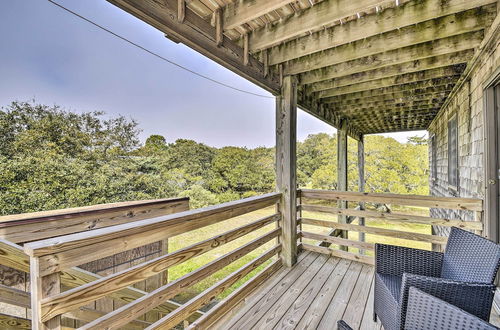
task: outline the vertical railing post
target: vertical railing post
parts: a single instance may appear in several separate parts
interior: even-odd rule
[[[364,142],[364,135],[360,135],[358,142],[358,179],[359,177],[358,185],[358,192],[365,192],[365,168],[364,170],[365,165]],[[360,226],[365,226],[365,217],[359,217],[358,222]],[[359,232],[359,241],[364,242],[365,240],[365,232]],[[365,210],[365,205],[364,201],[359,203],[360,210]],[[366,252],[362,249],[359,249],[360,254],[364,254]]]
[[[297,257],[297,216],[296,205],[297,201],[296,170],[296,131],[297,109],[297,85],[296,78],[291,76],[284,76],[281,95],[276,98],[276,173],[277,191],[282,193],[282,198],[279,204],[279,209],[282,215],[282,235],[281,237],[282,249],[281,255],[284,266],[290,267],[295,264]]]
[[[60,271],[52,274],[41,276],[40,267],[40,262],[38,257],[31,256],[30,259],[30,275],[32,322],[32,330],[47,329],[54,330],[61,329],[61,315],[57,316],[47,321],[42,322],[41,303],[42,299],[55,295],[61,292],[61,288]]]
[[[342,120],[340,126],[337,131],[337,191],[347,191],[347,141],[347,124],[346,120]],[[338,223],[347,223],[347,217],[344,215],[338,215]],[[347,209],[347,201],[338,201],[338,207],[342,209]],[[347,238],[347,231],[341,231],[341,238]],[[340,246],[340,250],[347,250],[347,246]]]

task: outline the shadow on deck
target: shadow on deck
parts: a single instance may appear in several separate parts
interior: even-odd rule
[[[282,268],[239,306],[229,313],[213,327],[217,329],[336,329],[336,322],[342,318],[355,329],[365,329],[369,330],[382,329],[380,322],[373,322],[373,287],[374,267],[357,262],[312,252],[302,252],[296,265],[291,268]],[[492,313],[491,322],[498,326],[499,315]]]

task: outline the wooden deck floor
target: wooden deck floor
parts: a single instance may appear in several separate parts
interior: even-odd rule
[[[382,329],[381,324],[373,322],[372,318],[373,308],[373,287],[374,267],[356,262],[327,256],[311,252],[302,252],[299,257],[298,263],[293,268],[280,270],[260,288],[248,297],[242,305],[215,325],[215,329],[336,329],[337,320],[343,319],[355,329],[377,330]],[[491,322],[497,323],[499,317],[492,314]]]

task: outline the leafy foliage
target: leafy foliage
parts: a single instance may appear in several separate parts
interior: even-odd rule
[[[234,147],[213,148],[196,141],[181,139],[169,144],[162,135],[151,135],[143,146],[139,144],[137,123],[122,116],[106,119],[102,112],[74,113],[55,106],[51,107],[30,102],[15,102],[0,111],[0,214],[10,214],[119,201],[182,196],[190,196],[192,207],[201,207],[272,191],[275,185],[274,162],[275,149],[262,147],[253,149]],[[428,194],[428,172],[427,141],[420,137],[412,138],[407,144],[402,144],[393,139],[380,136],[367,136],[365,140],[366,186],[368,191],[408,194]],[[336,161],[337,153],[336,136],[322,133],[310,136],[297,145],[298,182],[301,187],[324,189],[336,189]],[[349,190],[357,190],[357,143],[349,138],[348,173]]]

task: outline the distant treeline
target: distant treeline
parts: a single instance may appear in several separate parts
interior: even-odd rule
[[[169,144],[161,135],[151,135],[143,146],[137,137],[140,131],[137,122],[121,116],[105,120],[102,112],[94,112],[79,114],[68,111],[56,106],[49,106],[28,102],[14,102],[0,111],[0,214],[2,215],[121,201],[181,196],[190,196],[192,207],[200,207],[273,191],[275,185],[274,162],[274,148],[261,147],[253,149],[230,146],[217,149],[192,140],[181,139]],[[428,194],[428,163],[426,139],[414,138],[404,145],[393,139],[380,136],[367,136],[365,140],[366,189],[370,191],[409,194]],[[336,135],[314,134],[297,144],[298,182],[300,187],[323,189],[336,189]],[[349,140],[349,190],[357,190],[357,141]]]

